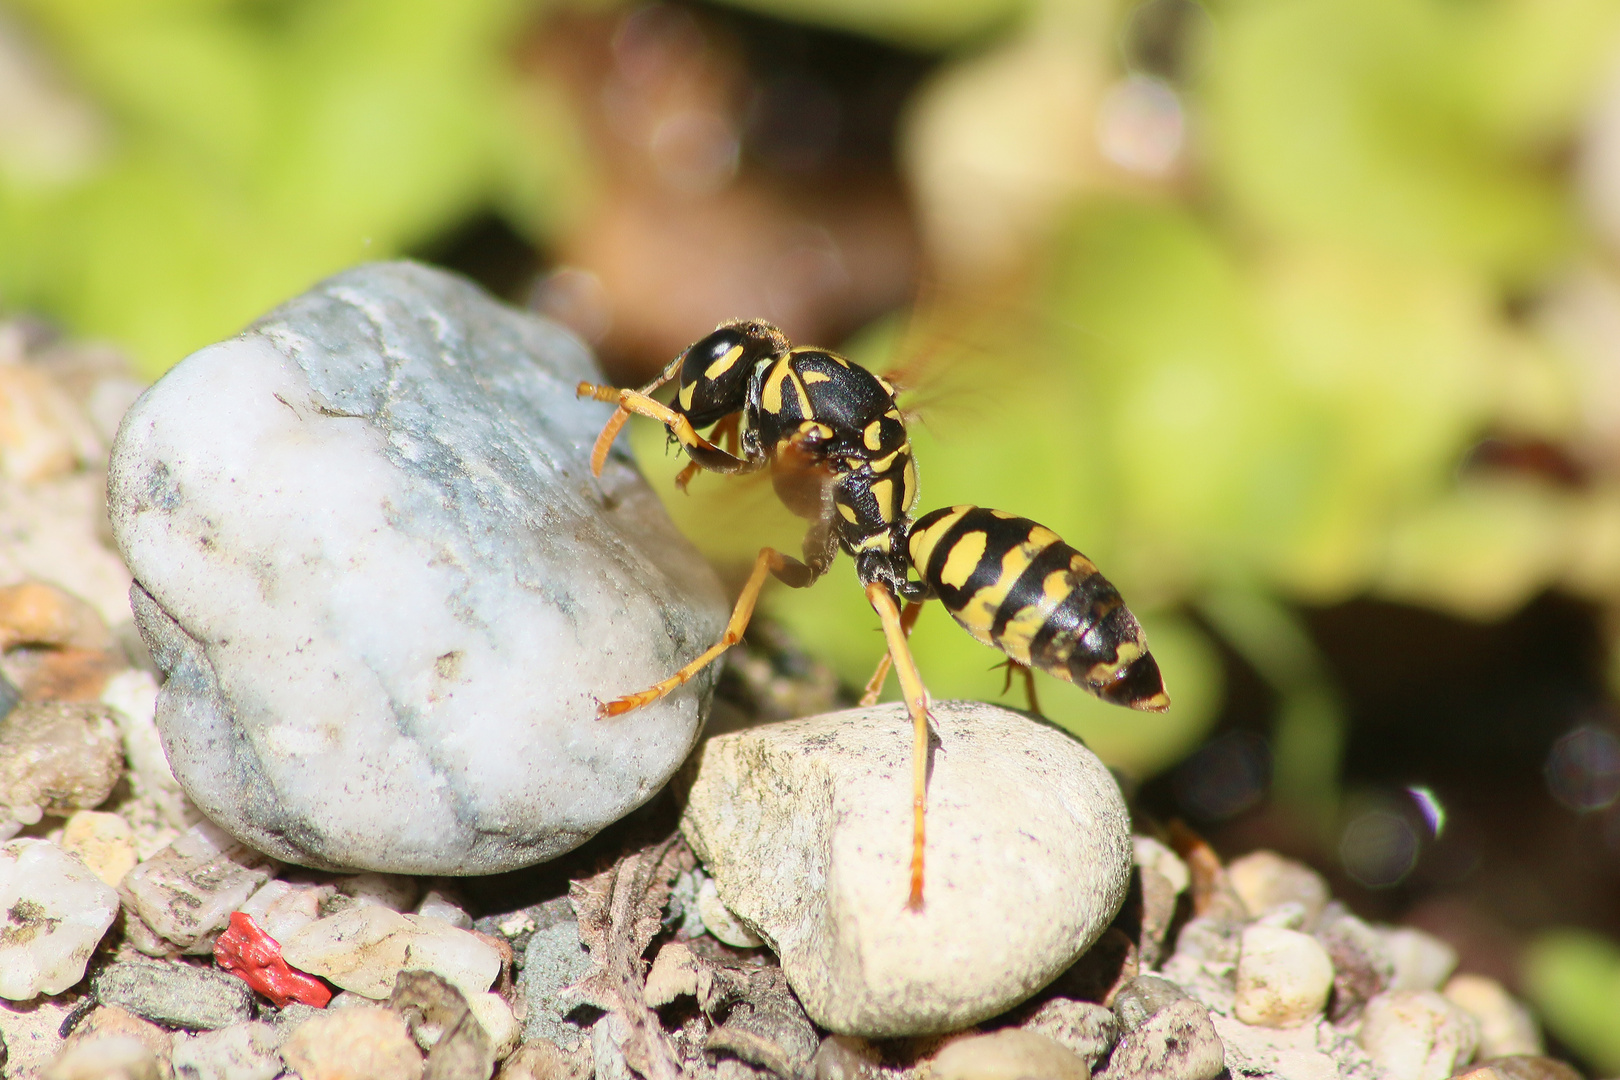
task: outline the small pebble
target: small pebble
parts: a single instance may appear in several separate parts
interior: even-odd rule
[[[79,809],[93,808],[106,800],[123,771],[123,751],[118,729],[108,708],[99,705],[23,702],[0,720],[0,817],[24,825],[36,824],[45,813],[65,816]]]
[[[1096,1003],[1056,997],[1045,1001],[1019,1025],[1021,1029],[1050,1038],[1079,1056],[1092,1068],[1106,1057],[1118,1038],[1119,1020],[1111,1009]]]
[[[594,1065],[590,1044],[586,1041],[572,1051],[565,1051],[549,1040],[539,1039],[524,1043],[505,1061],[496,1075],[496,1080],[592,1080]]]
[[[21,1001],[43,994],[58,994],[82,979],[88,960],[119,911],[118,894],[83,863],[47,840],[23,839],[0,845],[0,948],[0,998]]]
[[[138,1017],[119,1006],[103,1005],[92,1010],[72,1031],[63,1048],[64,1052],[76,1046],[108,1038],[132,1038],[139,1042],[161,1060],[166,1060],[171,1054],[174,1037],[170,1032]]]
[[[405,875],[366,873],[335,878],[332,882],[338,892],[360,902],[376,904],[399,913],[410,912],[415,905],[420,891],[415,879]]]
[[[660,1008],[671,1003],[681,996],[696,995],[698,983],[696,959],[688,946],[681,942],[668,942],[661,947],[647,975],[644,993],[647,1004],[655,1008]]]
[[[165,1074],[160,1065],[160,1059],[137,1039],[123,1036],[111,1036],[67,1048],[42,1074],[42,1080],[162,1080]]]
[[[154,961],[133,959],[111,963],[94,974],[92,984],[97,999],[105,1005],[116,1005],[146,1019],[170,1026],[198,1030],[213,1030],[226,1027],[251,1019],[253,996],[245,982],[210,968],[175,961]]]
[[[459,929],[472,930],[474,921],[462,905],[455,900],[451,894],[438,888],[430,888],[417,905],[415,913],[424,917],[435,918]]]
[[[1494,1058],[1474,1063],[1466,1072],[1458,1074],[1455,1080],[1582,1080],[1580,1074],[1571,1066],[1563,1061],[1543,1056],[1514,1055]]]
[[[1113,1080],[1212,1080],[1225,1068],[1224,1050],[1206,1007],[1189,998],[1182,998],[1161,1008],[1139,1026],[1125,1033],[1114,1049],[1103,1077]]]
[[[1479,1058],[1534,1057],[1543,1054],[1543,1044],[1537,1024],[1529,1009],[1515,999],[1495,980],[1475,974],[1459,974],[1449,979],[1442,992],[1446,998],[1466,1011],[1478,1021],[1480,1028]]]
[[[1304,905],[1307,922],[1314,921],[1330,899],[1330,891],[1326,882],[1318,873],[1302,863],[1281,856],[1271,851],[1260,850],[1236,859],[1226,867],[1229,882],[1251,916],[1258,917],[1280,904],[1293,901]]]
[[[1334,991],[1330,1001],[1330,1019],[1336,1022],[1351,1020],[1360,1015],[1367,1001],[1389,988],[1394,975],[1394,960],[1387,943],[1386,935],[1349,913],[1340,911],[1330,918],[1324,914],[1314,935],[1326,950],[1334,967]]]
[[[159,689],[152,674],[143,670],[129,670],[113,675],[103,690],[100,701],[114,709],[114,717],[121,733],[131,786],[136,796],[150,801],[164,824],[178,831],[188,827],[199,818],[171,771],[156,725],[155,712]],[[148,851],[147,855],[170,842],[165,840]]]
[[[425,1064],[404,1019],[392,1010],[380,1008],[356,1008],[329,1012],[300,1024],[281,1045],[280,1052],[288,1067],[302,1080],[421,1080]]]
[[[426,1072],[429,1077],[447,1080],[489,1080],[497,1060],[490,1036],[473,1014],[464,995],[440,976],[430,971],[410,970],[399,973],[389,1004],[390,1009],[404,1017],[414,1040],[427,1054]]]
[[[392,993],[396,976],[407,967],[437,972],[466,995],[486,992],[501,972],[502,960],[496,949],[477,935],[447,925],[437,920],[400,914],[378,904],[362,903],[304,926],[281,943],[283,959],[294,968],[323,977],[345,989],[376,999],[385,999]]]
[[[1346,1048],[1332,1029],[1321,1023],[1281,1029],[1251,1026],[1229,1016],[1214,1015],[1211,1020],[1223,1044],[1225,1063],[1232,1077],[1247,1080],[1384,1080],[1354,1044],[1347,1044],[1357,1057],[1340,1059],[1335,1053]]]
[[[1256,1026],[1280,1028],[1297,1026],[1322,1012],[1333,984],[1333,966],[1325,949],[1312,937],[1294,930],[1254,924],[1244,931],[1237,969],[1234,1014],[1240,1021]]]
[[[160,956],[176,947],[191,954],[211,953],[215,935],[226,926],[230,916],[268,880],[274,864],[262,854],[243,845],[210,822],[199,822],[180,835],[171,845],[136,867],[120,883],[119,892],[126,904],[161,941],[156,944],[133,939],[141,951]]]
[[[80,810],[69,818],[64,828],[61,841],[62,849],[80,858],[103,882],[115,887],[138,862],[133,831],[125,819],[116,814],[89,810]]]
[[[713,879],[705,879],[698,894],[697,905],[705,929],[723,943],[738,948],[751,948],[763,945],[763,939],[756,934],[723,903]]]
[[[1017,1080],[1036,1076],[1042,1080],[1090,1080],[1090,1068],[1085,1060],[1049,1037],[1017,1029],[1005,1029],[994,1033],[956,1039],[948,1043],[931,1061],[929,1073],[931,1080]]]
[[[34,1076],[59,1055],[64,1043],[60,1031],[64,1021],[88,999],[54,998],[43,997],[32,1001],[16,1002],[0,999],[0,1042],[6,1049],[5,1059],[0,1064],[7,1071],[2,1074],[23,1077]]]
[[[1393,963],[1393,971],[1389,988],[1393,990],[1436,990],[1444,984],[1456,966],[1458,958],[1455,950],[1445,942],[1423,931],[1410,927],[1383,928],[1384,937]]]
[[[1155,839],[1140,835],[1133,835],[1134,857],[1135,864],[1141,868],[1154,870],[1167,880],[1177,895],[1185,891],[1190,883],[1190,872],[1186,864],[1172,849]]]
[[[584,977],[595,966],[579,937],[577,922],[566,920],[533,931],[525,948],[524,963],[519,985],[524,994],[527,1011],[524,1029],[524,1042],[547,1040],[569,1052],[588,1042],[591,1037],[586,1027],[575,1023],[568,1018],[577,1003],[565,997],[561,992]]]
[[[1112,1002],[1112,1011],[1118,1020],[1118,1029],[1122,1032],[1133,1030],[1174,1002],[1187,999],[1189,995],[1185,989],[1168,979],[1153,975],[1140,975],[1124,983],[1117,991]]]
[[[1373,998],[1365,1009],[1357,1039],[1377,1066],[1386,1072],[1389,1080],[1444,1080],[1473,1058],[1479,1041],[1479,1024],[1472,1016],[1433,990],[1393,990]]]
[[[877,1080],[882,1074],[880,1069],[881,1055],[869,1041],[852,1036],[831,1035],[822,1039],[806,1071],[805,1080]]]
[[[322,905],[337,892],[332,885],[299,884],[279,879],[271,879],[255,892],[238,910],[250,917],[263,932],[279,942],[320,917]]]
[[[241,1023],[206,1033],[176,1038],[172,1054],[173,1069],[180,1080],[272,1080],[282,1073],[283,1063],[277,1048],[279,1038],[277,1030],[268,1023],[255,1021]]]
[[[504,1059],[514,1052],[521,1040],[522,1028],[511,1008],[500,994],[491,992],[469,996],[466,1001],[474,1017],[488,1036],[497,1061]]]

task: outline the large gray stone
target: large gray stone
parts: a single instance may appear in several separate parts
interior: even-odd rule
[[[657,792],[692,747],[715,669],[658,703],[609,722],[595,719],[595,702],[655,683],[719,637],[727,609],[714,575],[673,527],[625,454],[615,452],[600,482],[589,475],[588,453],[610,407],[574,399],[575,382],[599,376],[585,348],[553,324],[495,303],[463,280],[415,264],[366,265],[331,279],[266,316],[240,337],[187,357],[143,396],[124,419],[110,462],[109,497],[114,534],[137,580],[130,593],[140,630],[167,676],[157,720],[175,774],[199,809],[244,840],[281,859],[322,868],[433,874],[491,873],[534,863],[571,849]]]
[[[1022,715],[979,702],[934,702],[940,744],[933,754],[928,797],[925,908],[907,909],[911,832],[911,724],[902,706],[882,706],[775,724],[713,738],[705,746],[682,828],[708,869],[725,904],[776,951],[793,988],[816,1023],[838,1034],[884,1037],[953,1031],[1000,1013],[1044,986],[1075,961],[1107,926],[1124,900],[1133,857],[1127,812],[1117,785],[1100,760],[1074,738]]]

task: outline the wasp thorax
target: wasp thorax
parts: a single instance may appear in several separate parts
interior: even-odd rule
[[[743,410],[747,402],[750,379],[758,362],[786,353],[791,345],[775,326],[759,320],[746,320],[726,324],[689,347],[682,356],[680,382],[675,404],[697,429],[706,427],[733,413]]]

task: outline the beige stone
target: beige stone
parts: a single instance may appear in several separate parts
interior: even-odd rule
[[[61,844],[64,850],[79,857],[101,880],[114,887],[138,862],[134,833],[127,821],[117,814],[82,809],[69,818],[64,829]]]
[[[379,1008],[344,1009],[313,1018],[299,1025],[279,1048],[288,1066],[303,1080],[421,1080],[424,1062],[403,1018],[391,1010]]]
[[[1020,1080],[1027,1077],[1038,1077],[1042,1080],[1090,1080],[1090,1070],[1085,1060],[1047,1036],[1015,1029],[1007,1029],[989,1034],[957,1039],[947,1044],[930,1062],[929,1080]]]

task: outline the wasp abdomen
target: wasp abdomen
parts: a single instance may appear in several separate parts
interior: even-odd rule
[[[1169,704],[1157,663],[1148,651],[1143,631],[1115,588],[1086,557],[1039,523],[998,511],[963,505],[931,512],[916,521],[908,537],[910,560],[927,586],[963,628],[983,643],[1000,649],[1016,661],[1074,683],[1109,701],[1138,709],[1162,712]]]

